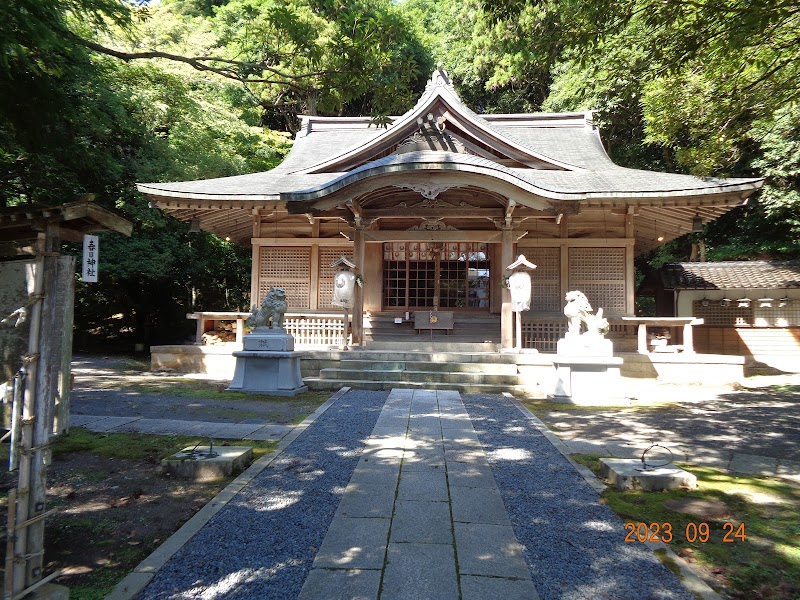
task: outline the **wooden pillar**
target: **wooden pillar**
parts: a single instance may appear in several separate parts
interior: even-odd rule
[[[358,344],[363,347],[363,323],[364,295],[362,287],[356,286],[356,294],[352,318],[352,329],[353,345]],[[355,228],[353,253],[354,251],[354,262],[356,266],[356,274],[363,277],[365,262],[365,246],[364,225],[357,225]]]
[[[319,310],[319,282],[320,260],[320,245],[316,242],[311,245],[310,256],[310,276],[309,299],[309,310]],[[311,225],[311,236],[316,241],[319,237],[320,226],[318,218],[313,218]]]
[[[505,350],[513,348],[513,314],[511,306],[511,295],[509,289],[503,287],[501,297],[502,297],[501,316],[501,349]],[[505,268],[513,262],[513,231],[509,226],[502,230],[500,261],[501,277],[506,277]]]
[[[255,306],[260,304],[261,300],[258,296],[260,268],[260,246],[252,242],[251,278],[251,283],[250,306]],[[261,215],[259,209],[253,209],[253,239],[261,238]],[[198,343],[201,342],[200,334],[198,334]]]
[[[628,242],[625,248],[625,267],[626,313],[631,316],[635,316],[635,279],[634,256],[634,246]],[[625,219],[625,230],[626,242],[635,239],[634,218],[634,208],[629,206]]]

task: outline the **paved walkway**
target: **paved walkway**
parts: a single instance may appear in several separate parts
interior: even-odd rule
[[[193,421],[170,419],[157,419],[134,416],[78,415],[72,414],[70,418],[70,427],[84,427],[91,431],[103,433],[120,432],[132,432],[162,435],[179,435],[209,437],[219,439],[252,440],[256,441],[271,440],[276,441],[281,439],[294,429],[294,425],[273,424],[266,420],[253,419],[241,421],[237,423]]]
[[[516,598],[539,599],[484,452],[458,392],[394,389],[390,394],[367,443],[367,447],[352,476],[300,594],[300,600],[360,598],[390,600],[417,600],[423,598],[478,600],[490,598]]]
[[[86,427],[91,431],[104,433],[119,432],[132,432],[163,435],[180,435],[239,440],[270,441],[279,441],[293,430],[295,426],[271,423],[267,420],[253,419],[230,423],[144,418],[136,416],[70,415],[70,427]],[[681,443],[673,443],[659,440],[658,443],[670,449],[673,461],[716,468],[739,474],[752,475],[775,476],[800,483],[800,462],[775,457],[736,452],[729,449]],[[603,439],[579,437],[568,439],[561,431],[556,431],[569,454],[597,454],[622,458],[640,458],[642,453],[651,443],[652,437],[630,435],[631,441],[623,442],[616,437]],[[392,393],[402,393],[399,388]]]

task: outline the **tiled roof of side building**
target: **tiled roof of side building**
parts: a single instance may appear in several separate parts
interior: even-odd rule
[[[779,289],[800,288],[800,259],[789,261],[739,261],[717,262],[692,262],[667,264],[660,271],[665,289]]]

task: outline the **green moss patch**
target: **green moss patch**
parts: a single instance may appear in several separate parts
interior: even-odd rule
[[[669,524],[672,534],[671,548],[680,556],[697,563],[711,573],[730,598],[761,600],[797,600],[800,596],[800,488],[776,479],[734,475],[713,468],[684,466],[698,477],[698,488],[692,491],[676,490],[655,493],[607,490],[602,495],[603,501],[626,522],[652,524]],[[670,509],[686,505],[689,499],[727,505],[729,510],[726,516],[710,518]],[[572,459],[599,474],[599,455],[573,455]]]

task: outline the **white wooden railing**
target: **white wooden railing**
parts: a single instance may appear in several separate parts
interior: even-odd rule
[[[295,347],[322,347],[341,346],[344,327],[343,315],[335,313],[286,313],[284,319],[284,328],[295,337]],[[236,341],[241,345],[245,327],[244,322],[251,313],[235,312],[221,312],[199,312],[187,314],[187,318],[198,320],[196,339],[195,343],[202,344],[204,332],[213,331],[216,325],[212,326],[207,322],[214,321],[236,322]],[[349,335],[348,344],[352,343]]]
[[[289,334],[294,335],[295,347],[318,347],[341,346],[344,332],[344,321],[343,316],[323,316],[305,315],[291,316],[287,314],[284,320],[284,326]],[[352,343],[349,338],[348,344]]]

